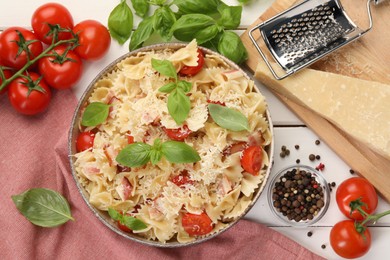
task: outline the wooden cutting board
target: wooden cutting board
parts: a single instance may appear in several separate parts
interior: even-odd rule
[[[377,7],[372,5],[373,25],[373,29],[357,41],[342,48],[321,60],[311,66],[311,68],[358,78],[390,84],[390,29],[390,1],[386,1]],[[353,169],[371,182],[386,201],[390,202],[390,160],[387,159],[369,149],[364,145],[336,127],[328,121],[312,111],[293,102],[287,98],[274,93],[309,127],[324,141]],[[368,21],[366,7],[366,0],[342,1],[343,6],[348,14],[356,24],[363,28],[368,27]],[[248,29],[249,30],[262,22],[287,9],[297,2],[294,0],[276,0],[271,7],[254,22]],[[249,53],[249,58],[246,64],[250,70],[255,71],[258,62],[263,62],[262,58],[255,48],[246,31],[241,37],[243,42]],[[255,34],[255,38],[260,39],[259,34]],[[266,50],[264,46],[260,44],[263,50]]]

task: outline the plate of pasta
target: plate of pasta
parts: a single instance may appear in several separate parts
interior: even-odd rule
[[[96,217],[112,230],[125,237],[148,245],[164,247],[178,247],[198,243],[212,238],[231,227],[251,209],[263,190],[271,169],[273,154],[273,128],[266,101],[252,80],[237,65],[215,52],[197,45],[196,40],[189,43],[168,43],[148,46],[129,53],[114,61],[95,77],[80,99],[73,118],[69,136],[69,156],[72,173],[81,195]]]

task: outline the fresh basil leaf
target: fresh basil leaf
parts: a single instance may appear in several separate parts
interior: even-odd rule
[[[177,88],[171,92],[168,97],[168,102],[167,104],[169,113],[177,124],[180,125],[185,121],[188,116],[191,106],[189,97],[187,96],[186,95],[182,89],[177,89]]]
[[[172,35],[170,31],[172,27],[176,20],[176,18],[172,10],[167,6],[163,6],[155,10],[154,17],[154,22],[153,26],[155,31],[161,36],[163,40],[168,41],[171,39]]]
[[[236,131],[249,130],[249,126],[248,119],[240,112],[236,110],[229,108],[228,107],[216,104],[209,104],[208,107],[210,115],[215,122],[215,123],[219,125],[219,126],[232,131]]]
[[[217,13],[217,9],[218,5],[222,2],[219,0],[174,0],[173,3],[174,4],[179,8],[178,12],[181,14],[192,14],[196,13],[207,14],[213,14]]]
[[[238,0],[238,2],[244,5],[248,4],[253,0]]]
[[[116,158],[116,160],[119,164],[130,167],[136,167],[145,165],[150,159],[150,155],[151,147],[150,145],[145,143],[138,142],[126,146],[125,148],[120,151]]]
[[[173,91],[176,87],[176,83],[175,82],[171,82],[159,88],[159,91],[165,93],[169,93]]]
[[[214,25],[211,25],[198,31],[194,36],[199,44],[202,44],[211,40],[217,36],[217,34],[224,28],[222,28],[216,24],[212,24]]]
[[[145,223],[138,219],[134,217],[126,215],[123,215],[123,218],[121,222],[123,224],[127,227],[131,229],[132,230],[136,230],[134,231],[141,230],[147,228],[147,226]]]
[[[101,102],[93,102],[88,105],[85,110],[82,117],[81,125],[86,126],[96,126],[102,123],[104,123],[107,118],[109,114],[109,108],[110,106]]]
[[[217,21],[219,25],[223,26],[226,29],[231,29],[231,30],[235,29],[240,25],[241,19],[242,10],[242,6],[235,6],[221,5],[217,8],[221,16],[219,20]]]
[[[172,78],[177,79],[177,73],[175,68],[171,62],[167,60],[159,60],[152,58],[152,61],[151,61],[153,69],[154,69],[161,74],[168,77]]]
[[[154,5],[161,6],[167,1],[165,0],[149,0],[150,4]]]
[[[132,51],[142,46],[143,44],[153,33],[154,32],[153,25],[154,16],[151,16],[144,19],[143,20],[139,25],[137,29],[133,32],[129,46],[129,50]]]
[[[199,161],[201,159],[199,155],[195,149],[183,142],[175,141],[167,141],[162,144],[162,152],[168,161],[174,163],[191,163]]]
[[[11,196],[13,201],[20,213],[24,215],[29,221],[35,225],[43,227],[55,227],[65,223],[69,220],[74,220],[71,214],[70,208],[68,203],[66,199],[60,194],[52,190],[43,188],[33,188],[22,193],[22,194]]]
[[[108,213],[111,218],[116,221],[118,221],[122,218],[122,214],[119,213],[119,212],[112,208],[108,208]]]
[[[131,0],[132,4],[133,7],[137,15],[143,18],[147,15],[150,6],[148,0]]]
[[[187,81],[182,80],[178,81],[177,86],[177,87],[183,90],[185,92],[183,93],[188,93],[192,88],[192,83]]]
[[[174,24],[171,29],[171,32],[175,38],[179,40],[188,42],[194,39],[197,32],[210,26],[211,25],[215,24],[215,20],[211,17],[207,15],[201,14],[187,14],[180,17]]]
[[[108,20],[108,26],[111,36],[121,44],[124,44],[129,38],[131,34],[133,26],[133,15],[131,10],[127,4],[125,0],[122,0],[120,4],[115,7],[110,14]]]
[[[153,165],[155,165],[161,160],[162,156],[162,152],[159,150],[152,149],[150,153],[150,160]]]
[[[242,63],[244,61],[248,58],[248,54],[247,51],[240,38],[236,33],[229,31],[224,31],[224,32],[221,37],[218,44],[218,52],[225,56],[234,62],[238,64]]]

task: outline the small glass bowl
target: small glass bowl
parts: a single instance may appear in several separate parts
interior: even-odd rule
[[[268,202],[272,212],[280,219],[285,223],[292,226],[297,227],[306,227],[312,225],[318,221],[323,217],[327,210],[329,206],[330,198],[330,190],[327,182],[322,174],[317,170],[309,166],[303,165],[293,165],[288,167],[287,167],[277,173],[272,179],[269,186],[268,191]],[[316,214],[312,214],[314,218],[310,219],[289,219],[287,215],[282,215],[281,206],[279,211],[274,205],[273,191],[277,183],[280,182],[284,183],[284,187],[286,186],[290,187],[290,193],[288,197],[289,198],[293,192],[294,198],[291,202],[288,202],[292,204],[296,200],[298,201],[297,197],[300,193],[305,199],[302,201],[306,204],[308,204],[307,200],[313,200],[311,199],[307,199],[307,196],[311,194],[309,189],[307,194],[305,191],[309,186],[313,187],[314,186],[310,181],[310,184],[306,186],[304,184],[303,193],[299,192],[300,189],[296,189],[296,193],[293,191],[291,191],[291,184],[289,185],[285,184],[285,181],[282,180],[286,173],[295,169],[296,171],[295,175],[300,171],[309,172],[314,179],[322,188],[322,194],[323,206]],[[297,206],[301,211],[305,208],[304,205]],[[288,193],[286,189],[285,194]],[[295,204],[299,204],[296,201]],[[321,199],[316,199],[317,201]],[[302,200],[302,196],[300,199]],[[306,207],[306,211],[308,210]]]

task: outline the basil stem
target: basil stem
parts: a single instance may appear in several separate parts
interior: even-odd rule
[[[70,208],[68,203],[66,199],[60,194],[52,190],[43,188],[33,188],[22,193],[18,195],[13,195],[12,199],[17,208],[29,221],[35,225],[43,227],[55,227],[65,223],[69,220],[74,220],[71,214]]]
[[[115,7],[110,14],[108,20],[108,26],[111,36],[121,44],[124,44],[129,38],[131,34],[133,26],[133,15],[131,10],[127,4],[125,0],[122,0],[120,4]]]
[[[110,106],[101,102],[93,102],[88,105],[85,110],[83,114],[81,124],[84,126],[96,126],[105,122],[109,114],[109,108]]]

